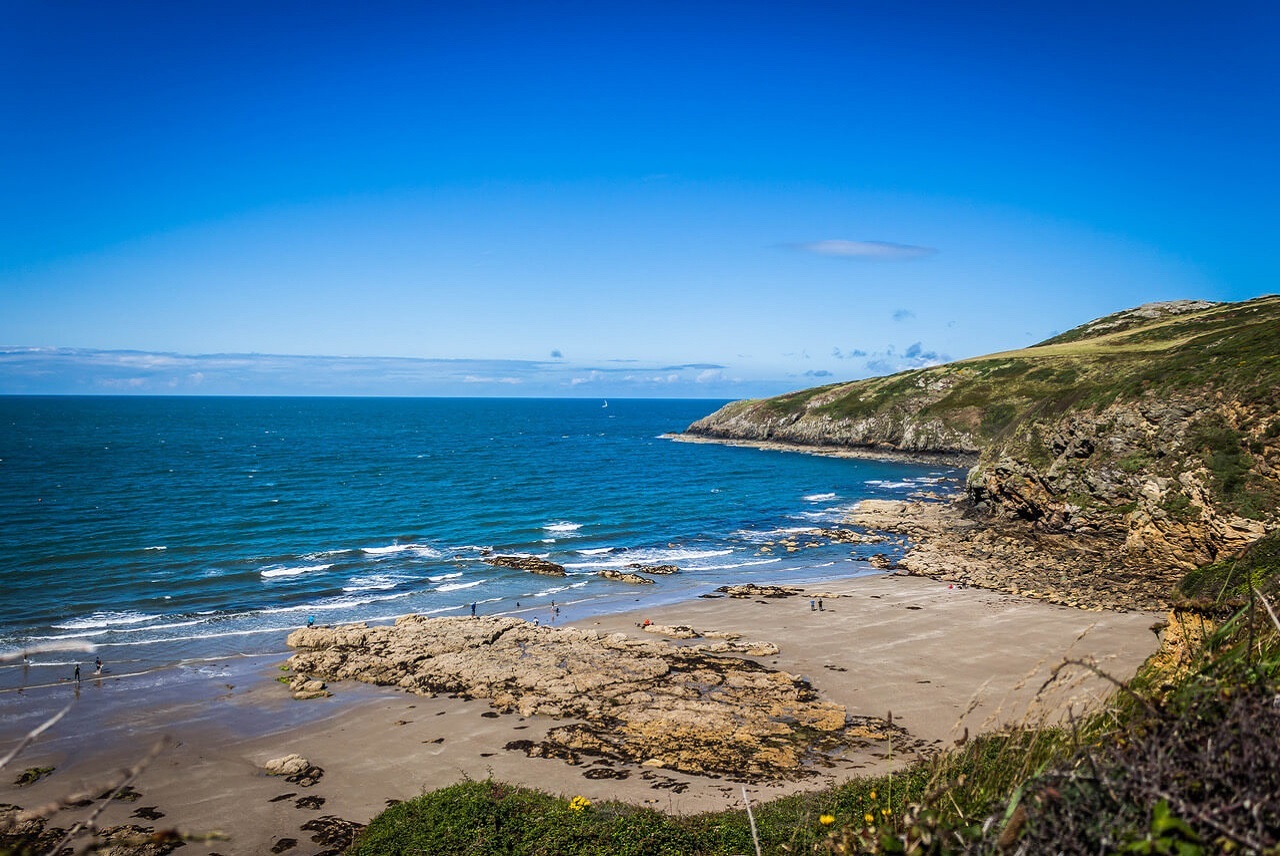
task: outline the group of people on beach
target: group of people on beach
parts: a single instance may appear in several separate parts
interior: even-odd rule
[[[560,608],[553,599],[550,603],[553,618],[558,617],[560,613]],[[472,618],[477,617],[477,610],[478,602],[473,601],[470,605],[470,614]],[[520,610],[521,606],[520,601],[516,601],[516,608]],[[535,625],[539,625],[539,620],[535,616],[534,621]]]
[[[95,659],[95,676],[101,675],[103,671],[103,666],[100,656]],[[73,679],[77,684],[81,682],[81,668],[79,662],[75,666]]]

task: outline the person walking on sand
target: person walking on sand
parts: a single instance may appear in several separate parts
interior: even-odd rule
[[[817,602],[819,612],[820,611],[824,611],[823,601],[820,597]]]
[[[810,600],[810,605],[811,611],[815,611],[816,607],[814,598]]]
[[[476,617],[476,613],[477,603],[472,601],[470,608],[471,617]]]

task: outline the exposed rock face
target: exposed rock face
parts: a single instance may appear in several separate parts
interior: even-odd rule
[[[959,466],[971,462],[979,450],[979,440],[974,433],[922,415],[928,405],[944,397],[951,387],[943,384],[924,391],[925,396],[902,399],[902,406],[886,412],[851,418],[840,418],[811,407],[796,411],[780,412],[757,406],[759,402],[735,402],[690,425],[686,433],[695,437],[742,440],[818,449],[859,449],[891,455],[896,454],[954,457]]]
[[[633,584],[653,584],[654,580],[638,575],[640,574],[624,572],[611,569],[606,569],[598,572],[598,576],[602,578]]]
[[[819,700],[807,681],[727,653],[737,650],[777,651],[766,643],[723,642],[682,647],[658,640],[640,640],[570,628],[538,627],[515,618],[425,618],[407,615],[390,627],[302,628],[289,635],[288,644],[298,650],[288,663],[297,672],[335,680],[350,679],[400,687],[419,694],[447,693],[487,699],[497,710],[580,720],[552,730],[546,744],[524,747],[527,751],[572,759],[591,754],[696,773],[783,777],[804,774],[806,763],[827,749],[883,738],[890,726],[875,719],[850,719],[843,707]]]
[[[1136,574],[1113,549],[1114,543],[1103,538],[1040,532],[1024,525],[1004,525],[982,518],[962,496],[951,503],[865,500],[850,512],[851,522],[907,535],[912,548],[894,566],[888,557],[871,557],[872,567],[889,568],[956,584],[986,588],[1083,609],[1158,610],[1168,606],[1168,594],[1181,575],[1176,569],[1161,573],[1149,568]]]
[[[483,559],[486,563],[496,566],[520,570],[542,575],[561,577],[568,575],[563,566],[540,558],[528,556],[494,556]]]
[[[1248,518],[1222,489],[1223,474],[1209,468],[1218,457],[1230,456],[1223,465],[1239,469],[1232,477],[1250,479],[1261,493],[1280,491],[1280,444],[1265,437],[1275,417],[1274,408],[1214,407],[1214,403],[1190,397],[1170,399],[1142,398],[1137,401],[1113,404],[1098,411],[1078,410],[1048,425],[1033,423],[970,473],[969,493],[976,506],[1004,519],[1030,521],[1038,530],[1098,536],[1110,540],[1130,564],[1185,571],[1240,550],[1275,526],[1275,510],[1255,509]],[[1209,443],[1223,443],[1222,448],[1209,448]]]

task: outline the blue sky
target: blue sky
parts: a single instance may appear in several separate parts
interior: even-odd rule
[[[609,3],[17,2],[0,10],[0,392],[267,393],[747,397],[1026,345],[1092,318],[1145,302],[1181,298],[1237,300],[1277,291],[1280,181],[1280,5],[1272,3],[995,3],[857,2]]]

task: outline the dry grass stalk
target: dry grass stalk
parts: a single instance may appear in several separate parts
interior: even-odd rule
[[[0,769],[2,769],[36,739],[39,735],[62,719],[70,710],[74,703],[68,705],[58,712],[30,731],[26,735],[13,750],[0,760]]]
[[[1280,630],[1280,620],[1278,618],[1269,601],[1263,593],[1255,588],[1254,591],[1256,595],[1261,601],[1266,609],[1267,612],[1277,629]]]
[[[166,736],[161,738],[143,758],[126,770],[122,771],[122,777],[108,790],[88,818],[73,824],[64,837],[52,851],[56,853],[69,844],[82,831],[96,832],[95,823],[112,799],[133,783],[160,753],[171,745],[171,739]]]
[[[745,785],[742,788],[742,794],[748,817],[756,856],[761,856],[761,847],[755,821],[750,802]]]

